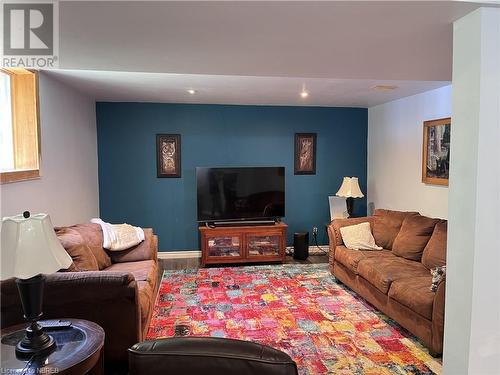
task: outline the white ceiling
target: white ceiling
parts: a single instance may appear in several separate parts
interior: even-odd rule
[[[452,47],[452,22],[479,7],[479,3],[450,1],[238,1],[232,2],[212,1],[143,2],[133,1],[61,1],[59,6],[60,20],[60,39],[59,62],[61,71],[51,73],[59,79],[76,86],[101,100],[247,104],[319,105],[367,107],[442,86],[451,81]],[[392,92],[377,92],[368,90],[375,84],[395,84],[401,88]],[[298,94],[304,84],[311,94],[307,100],[300,100]],[[197,96],[186,96],[187,86],[198,90]]]
[[[262,77],[152,73],[114,72],[66,70],[45,72],[53,77],[92,96],[98,101],[155,102],[180,103],[241,104],[258,105],[284,105],[370,107],[406,96],[448,85],[447,81],[394,81],[360,80],[278,77]],[[392,91],[375,91],[370,88],[378,84],[395,85],[400,88]],[[300,92],[304,89],[309,92],[308,98],[300,98]],[[192,95],[187,92],[188,89],[196,89],[196,94]]]
[[[60,3],[60,68],[69,69],[105,70],[166,73],[323,78],[415,80],[451,80],[452,38],[452,22],[478,7],[476,3],[450,1],[249,1],[224,2],[216,1],[139,2],[76,1]]]

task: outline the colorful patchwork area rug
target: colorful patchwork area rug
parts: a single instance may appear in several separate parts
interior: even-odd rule
[[[312,265],[277,265],[196,269],[164,272],[147,339],[186,335],[224,337],[252,341],[268,345],[286,352],[296,361],[301,375],[312,374],[435,374],[441,372],[441,363],[429,355],[418,341],[396,323],[378,311],[345,287],[336,283],[326,264]]]

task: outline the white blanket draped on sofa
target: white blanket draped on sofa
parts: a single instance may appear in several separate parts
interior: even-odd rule
[[[107,223],[98,218],[95,218],[90,221],[101,226],[103,234],[103,248],[113,251],[118,251],[127,249],[136,245],[143,241],[145,237],[144,232],[142,228],[133,226],[125,223],[123,224],[113,224]]]

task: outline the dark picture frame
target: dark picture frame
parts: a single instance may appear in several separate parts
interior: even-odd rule
[[[156,134],[156,141],[157,163],[157,178],[181,178],[181,134]]]
[[[312,175],[316,174],[316,143],[317,133],[296,133],[295,136],[294,159],[294,175]]]
[[[423,140],[422,163],[422,182],[426,184],[441,185],[447,186],[449,182],[450,139],[451,131],[451,117],[426,121],[423,124]]]

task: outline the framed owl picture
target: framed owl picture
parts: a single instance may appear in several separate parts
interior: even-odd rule
[[[316,174],[316,133],[296,133],[295,136],[294,161],[294,175],[305,175],[309,174],[313,175]]]
[[[181,134],[156,134],[157,148],[157,178],[181,178]]]

